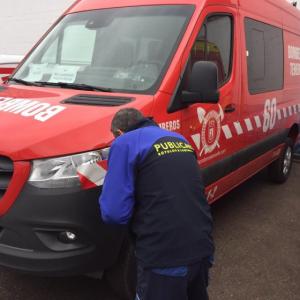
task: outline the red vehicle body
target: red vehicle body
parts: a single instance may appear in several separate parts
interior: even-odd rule
[[[84,0],[76,2],[30,52],[13,76],[20,81],[9,81],[0,86],[0,227],[0,264],[23,271],[48,274],[75,274],[109,269],[117,260],[126,234],[101,222],[97,201],[105,173],[105,150],[98,158],[98,176],[89,172],[86,164],[102,149],[106,149],[114,139],[109,128],[112,117],[121,108],[134,107],[151,117],[163,128],[183,134],[195,148],[204,176],[208,201],[212,203],[262,169],[270,165],[273,179],[279,182],[286,181],[290,171],[293,145],[298,135],[298,125],[300,117],[300,13],[284,0],[187,0],[182,2],[169,0],[119,1]],[[126,20],[133,23],[125,29],[133,34],[124,37],[124,32],[117,39],[111,33],[105,44],[116,52],[107,51],[106,58],[92,56],[87,47],[77,54],[75,45],[87,45],[90,41],[76,44],[72,32],[88,32],[96,41],[103,39],[110,28],[120,29],[116,24],[127,26]],[[166,36],[154,27],[138,26],[134,22],[142,22],[134,14],[149,10],[154,16],[161,7],[159,24],[168,19]],[[103,75],[100,80],[103,91],[73,86],[69,84],[93,83],[98,69]],[[64,30],[65,35],[61,38],[58,27],[73,21],[75,26]],[[58,158],[91,152],[86,159],[82,157],[62,158],[61,164],[57,163]],[[74,46],[59,46],[61,39],[71,39]],[[165,38],[173,34],[174,23],[180,29],[172,41]],[[198,74],[205,86],[198,89],[194,84]],[[219,94],[214,91],[203,71],[218,88]],[[68,167],[74,163],[78,172],[75,176]],[[93,14],[107,13],[100,21]],[[134,40],[142,32],[150,35]],[[105,45],[100,46],[97,53],[105,52]],[[45,168],[53,175],[43,174]],[[157,54],[170,48],[169,53]],[[216,71],[219,75],[218,86],[216,80]],[[183,20],[179,27],[177,19]],[[83,185],[77,186],[80,178]],[[143,88],[155,82],[151,87]]]

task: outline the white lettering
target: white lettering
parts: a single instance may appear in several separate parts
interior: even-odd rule
[[[300,76],[300,64],[298,63],[290,63],[290,75],[293,76]]]
[[[12,108],[10,107],[8,111],[17,114],[39,103],[38,101],[30,101],[30,102],[26,104],[18,105],[17,106]]]
[[[47,108],[50,107],[50,104],[46,103],[41,103],[37,104],[22,112],[21,115],[25,117],[28,117],[33,116],[43,111]]]
[[[289,59],[300,60],[300,47],[293,46],[289,45],[288,48],[288,57]]]
[[[40,113],[35,116],[35,119],[39,121],[44,122],[61,112],[66,109],[66,107],[60,106],[52,106],[45,111]]]
[[[20,102],[24,100],[22,99],[16,99],[9,98],[5,99],[6,100],[1,101],[0,106],[0,111],[5,109],[16,103],[20,103]]]
[[[8,112],[16,114],[19,114],[24,117],[34,117],[34,119],[39,121],[44,122],[66,109],[66,107],[62,106],[52,106],[48,103],[44,103],[27,99],[10,98],[0,97],[0,111]]]
[[[32,101],[23,99],[19,99],[16,101],[11,101],[10,105],[6,106],[3,110],[3,111],[7,111],[12,112],[16,109],[20,109],[18,108],[26,106],[28,103],[32,103],[30,102]]]
[[[181,126],[180,121],[181,120],[171,120],[173,121],[162,122],[164,123],[159,123],[159,126],[163,129],[169,130],[170,131],[174,131],[179,130]]]
[[[264,110],[264,117],[263,128],[263,132],[266,132],[274,128],[276,123],[277,113],[277,99],[275,98],[271,99],[273,100],[268,99],[266,100]]]

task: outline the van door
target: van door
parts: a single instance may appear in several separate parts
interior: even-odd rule
[[[249,148],[247,158],[254,159],[273,149],[280,144],[285,142],[286,133],[281,126],[294,112],[293,110],[288,111],[288,104],[283,102],[284,72],[284,58],[283,31],[280,25],[276,26],[250,18],[245,15],[244,22],[240,26],[244,26],[243,35],[245,51],[243,51],[243,72],[247,80],[241,96],[245,101],[241,117],[249,122],[248,144]],[[265,163],[270,162],[275,158],[270,154]]]
[[[198,160],[204,172],[204,177],[205,185],[210,187],[208,194],[208,200],[211,201],[222,194],[230,188],[231,182],[227,182],[227,186],[217,186],[213,184],[230,173],[232,170],[232,157],[236,151],[238,151],[244,147],[243,140],[239,138],[242,134],[241,126],[239,122],[240,114],[241,71],[239,54],[239,50],[240,37],[238,32],[237,9],[233,7],[211,6],[203,10],[202,21],[195,30],[197,31],[196,40],[192,41],[186,62],[182,85],[181,89],[185,90],[185,82],[194,63],[198,61],[209,61],[213,62],[217,65],[218,73],[218,82],[220,94],[220,98],[218,104],[209,104],[201,103],[193,104],[182,110],[181,115],[181,127],[182,133],[197,150]]]

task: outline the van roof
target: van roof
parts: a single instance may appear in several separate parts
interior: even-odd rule
[[[271,22],[275,25],[279,26],[283,23],[285,28],[299,33],[300,23],[300,11],[287,1],[285,0],[180,0],[182,1],[174,0],[142,0],[138,1],[134,0],[96,0],[92,1],[88,0],[77,0],[66,12],[66,14],[97,9],[101,9],[119,7],[124,7],[146,5],[152,5],[183,4],[192,4],[198,7],[204,5],[204,3],[208,5],[224,5],[228,6],[239,7],[252,14],[261,18],[261,21]]]
[[[168,5],[166,4],[181,5],[192,4],[196,6],[203,5],[204,2],[210,2],[214,4],[219,4],[233,6],[237,6],[239,0],[184,0],[180,1],[176,0],[142,0],[138,1],[134,0],[128,0],[124,1],[120,0],[96,0],[92,1],[88,0],[77,0],[71,7],[68,13],[90,10],[97,8],[102,9],[108,8],[121,7],[140,6],[145,5]]]
[[[88,0],[78,0],[68,9],[67,13],[72,13],[82,11],[91,10],[97,8],[127,7],[129,6],[152,5],[177,4],[177,5],[192,4],[197,6],[206,2],[207,4],[216,5],[239,6],[247,10],[258,12],[257,5],[259,4],[267,7],[271,5],[280,9],[289,14],[300,18],[300,11],[291,5],[292,4],[285,0],[184,0],[180,1],[176,0],[142,0],[137,2],[136,0],[96,0],[92,1]]]

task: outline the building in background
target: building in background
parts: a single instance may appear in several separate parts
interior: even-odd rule
[[[0,20],[0,34],[1,38],[0,49],[0,55],[25,55],[48,29],[51,25],[70,5],[74,3],[74,0],[32,0],[28,1],[20,0],[11,0],[7,1],[1,1]]]

